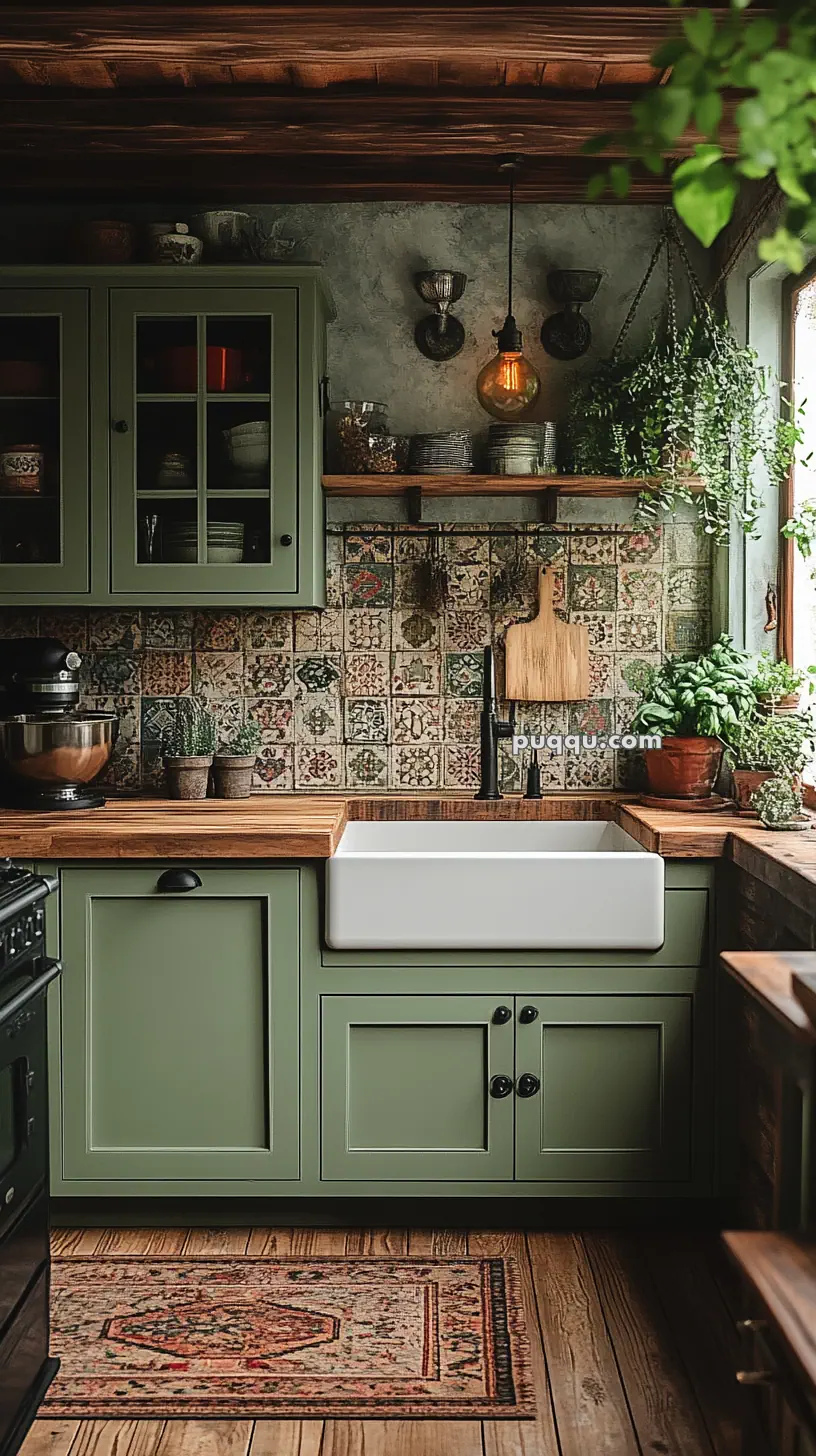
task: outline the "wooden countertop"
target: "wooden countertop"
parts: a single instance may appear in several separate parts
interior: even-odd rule
[[[796,994],[798,976],[816,973],[816,952],[724,952],[720,959],[727,973],[733,977],[751,997],[755,1000],[788,1031],[800,1040],[816,1042],[816,1028]]]
[[[765,1314],[784,1343],[788,1355],[811,1390],[816,1389],[816,1241],[803,1235],[796,1235],[780,1232],[730,1231],[722,1235],[725,1247],[758,1296]]]

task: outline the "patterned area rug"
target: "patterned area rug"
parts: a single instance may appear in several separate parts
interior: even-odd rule
[[[189,1260],[123,1257],[55,1259],[52,1286],[52,1352],[62,1360],[61,1369],[45,1400],[42,1415],[75,1419],[182,1418],[520,1418],[533,1417],[535,1406],[517,1268],[509,1258],[197,1258]]]

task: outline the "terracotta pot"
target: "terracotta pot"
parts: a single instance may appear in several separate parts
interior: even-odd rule
[[[251,793],[252,777],[256,762],[256,755],[246,756],[217,755],[214,762],[215,797],[230,799],[249,797]]]
[[[135,229],[131,223],[112,220],[93,220],[76,224],[73,234],[73,246],[76,262],[94,265],[119,265],[129,263],[133,258],[135,246]]]
[[[733,791],[738,810],[754,812],[751,808],[751,796],[761,784],[774,777],[773,771],[767,770],[742,770],[736,769],[732,771]]]
[[[200,756],[171,756],[164,759],[165,774],[168,797],[181,800],[200,800],[206,798],[212,755]]]
[[[789,715],[798,712],[801,694],[795,691],[780,698],[772,699],[761,695],[758,700],[758,706],[760,711],[767,716],[774,715]]]
[[[700,737],[666,737],[660,749],[648,749],[644,752],[650,793],[655,796],[685,799],[710,797],[719,771],[723,748],[718,738]]]

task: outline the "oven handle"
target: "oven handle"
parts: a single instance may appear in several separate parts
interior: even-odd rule
[[[0,1009],[0,1028],[10,1021],[33,1000],[43,993],[50,983],[58,977],[62,970],[62,963],[58,960],[45,960],[45,969],[38,978]]]

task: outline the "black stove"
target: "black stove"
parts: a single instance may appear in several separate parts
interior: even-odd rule
[[[16,1456],[59,1363],[49,1356],[48,1125],[47,1110],[46,991],[60,973],[60,963],[46,957],[44,900],[58,885],[51,877],[37,875],[7,860],[0,860],[0,1456]]]

